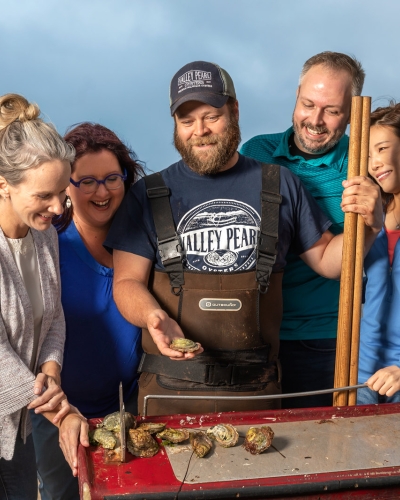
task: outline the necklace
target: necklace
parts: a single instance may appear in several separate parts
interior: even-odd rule
[[[395,229],[398,230],[400,230],[400,224],[398,222],[394,212],[393,211],[393,215],[395,219],[396,225]]]
[[[396,225],[395,229],[398,230],[400,230],[400,225],[395,214],[396,204],[395,200],[393,200],[394,202],[393,211],[392,209],[394,220],[395,218]]]

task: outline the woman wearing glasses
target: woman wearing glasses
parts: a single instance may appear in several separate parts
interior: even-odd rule
[[[56,222],[59,237],[62,298],[67,330],[62,377],[62,386],[70,401],[88,418],[104,416],[119,409],[118,388],[122,380],[126,410],[137,414],[137,369],[141,355],[141,330],[126,321],[118,312],[112,296],[113,267],[112,256],[104,249],[103,244],[115,213],[129,187],[143,173],[134,153],[111,131],[99,124],[83,123],[68,132],[64,139],[73,145],[76,151],[64,213]],[[66,500],[79,498],[77,482],[58,449],[58,437],[44,419],[34,417],[34,439],[42,500],[57,498]]]

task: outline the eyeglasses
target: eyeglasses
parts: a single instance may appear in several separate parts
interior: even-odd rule
[[[87,194],[95,192],[99,188],[100,184],[103,184],[107,190],[115,190],[121,187],[123,183],[127,178],[127,173],[125,169],[123,174],[111,174],[100,180],[90,176],[82,178],[81,180],[77,182],[70,178],[70,182],[76,187],[80,189],[83,192]]]

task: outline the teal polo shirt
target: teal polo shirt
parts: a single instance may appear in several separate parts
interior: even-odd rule
[[[307,160],[299,156],[291,156],[289,148],[289,138],[294,133],[292,126],[284,133],[260,135],[253,138],[243,145],[240,152],[261,162],[278,164],[286,167],[299,177],[324,212],[333,223],[329,230],[336,234],[343,232],[344,218],[340,205],[343,190],[342,183],[347,177],[348,151],[348,136],[343,136],[339,143],[324,156]],[[339,297],[339,281],[329,280],[318,275],[297,256],[293,254],[288,254],[283,281],[283,300],[284,308],[280,336],[281,340],[300,340],[330,338],[336,338]]]

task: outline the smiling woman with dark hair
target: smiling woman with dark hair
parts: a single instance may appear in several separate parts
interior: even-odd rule
[[[400,219],[400,104],[391,103],[389,106],[377,108],[371,115],[369,159],[369,174],[381,188],[385,216],[384,225],[365,260],[364,265],[367,281],[360,337],[359,376],[360,383],[367,381],[368,387],[358,391],[357,404],[396,403],[400,402],[400,337],[399,333],[400,315],[399,311],[400,297]]]
[[[134,153],[110,130],[99,124],[81,123],[66,134],[65,140],[74,146],[76,152],[64,212],[55,222],[59,237],[62,292],[62,300],[66,321],[66,340],[62,375],[63,389],[72,403],[87,417],[102,417],[119,409],[118,392],[118,383],[122,380],[126,410],[137,414],[137,369],[141,356],[141,330],[124,319],[119,312],[112,297],[113,273],[112,255],[104,249],[103,244],[115,213],[129,187],[144,172]],[[34,439],[42,500],[57,498],[79,499],[77,480],[73,478],[67,464],[58,450],[58,437],[44,419],[33,416]]]

